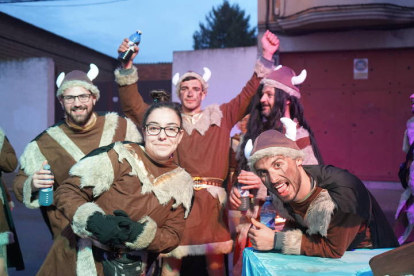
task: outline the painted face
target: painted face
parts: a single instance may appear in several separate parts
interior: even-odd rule
[[[91,119],[93,112],[94,107],[96,103],[96,98],[92,95],[90,91],[82,87],[73,87],[64,91],[64,92],[60,101],[68,119],[73,123],[79,126],[85,126]],[[91,95],[88,100],[86,96],[80,95]],[[80,96],[73,99],[72,96]]]
[[[181,83],[180,90],[180,99],[182,104],[183,110],[186,113],[196,113],[200,111],[201,111],[201,104],[202,100],[204,100],[206,94],[203,90],[203,89],[202,85],[200,81],[196,79],[191,80],[187,81]]]
[[[261,159],[255,163],[255,168],[262,181],[268,189],[271,192],[278,196],[283,202],[287,202],[300,200],[297,196],[300,191],[302,180],[299,167],[303,163],[301,159],[294,160],[288,157],[282,156],[273,156],[271,157],[266,157]]]
[[[413,93],[410,97],[411,105],[411,111],[413,115],[414,113],[414,95]]]
[[[262,115],[266,117],[268,117],[271,113],[271,111],[274,105],[275,99],[275,88],[270,86],[264,86],[264,87],[262,91],[262,96],[260,100],[262,111]]]
[[[150,113],[147,119],[144,131],[144,135],[145,147],[148,154],[156,160],[161,161],[168,160],[177,147],[182,138],[183,132],[180,125],[180,120],[176,113],[169,108],[157,108]],[[158,134],[150,134],[159,132]]]

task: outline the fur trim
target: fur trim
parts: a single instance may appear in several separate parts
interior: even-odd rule
[[[117,113],[113,112],[110,112],[105,115],[105,121],[103,130],[100,142],[99,147],[105,146],[111,144],[114,136],[118,127],[118,121],[120,117],[119,117]]]
[[[15,242],[14,237],[14,236],[13,232],[8,231],[6,232],[0,233],[0,246],[4,245],[13,244]]]
[[[218,104],[212,104],[207,107],[203,112],[201,117],[194,125],[190,122],[184,119],[183,120],[183,129],[188,133],[186,134],[191,135],[192,132],[195,128],[201,135],[205,136],[204,135],[211,125],[216,125],[220,127],[221,125],[221,120],[223,116],[222,112]]]
[[[264,78],[261,82],[264,86],[267,86],[277,88],[282,90],[288,94],[297,98],[300,99],[301,97],[300,93],[289,87],[284,84],[281,83],[272,79],[268,79]]]
[[[310,145],[300,150],[304,151],[303,152],[305,156],[303,160],[303,165],[318,165],[318,161],[315,156],[313,149],[311,145]]]
[[[137,143],[141,143],[143,140],[141,133],[138,130],[136,126],[132,121],[131,119],[127,118],[125,118],[127,123],[126,133],[125,137],[125,141],[129,141]]]
[[[406,132],[408,140],[408,146],[410,146],[414,141],[414,116],[408,120],[406,125],[407,127]]]
[[[195,256],[211,254],[227,254],[231,252],[233,247],[233,241],[229,239],[229,241],[213,243],[198,245],[183,245],[178,247],[172,251],[166,254],[162,254],[163,257],[171,257],[175,258],[180,259],[186,256]]]
[[[256,62],[254,70],[257,76],[257,77],[262,78],[268,75],[272,72],[274,68],[273,67],[275,66],[273,66],[270,68],[265,66],[265,65],[261,60],[261,58],[259,58]]]
[[[132,249],[137,250],[143,249],[149,246],[154,239],[155,236],[157,231],[157,225],[155,221],[148,216],[147,216],[137,221],[142,224],[146,222],[146,224],[144,227],[143,232],[139,235],[138,236],[133,243],[127,242],[126,241],[126,246]]]
[[[92,248],[92,241],[89,239],[80,239],[78,242],[76,269],[77,276],[90,276],[97,275],[97,272],[93,255]]]
[[[130,164],[132,170],[130,174],[138,177],[142,184],[142,193],[144,194],[153,192],[160,204],[165,205],[172,199],[174,199],[173,209],[181,205],[186,209],[185,216],[186,218],[189,214],[193,192],[193,181],[190,175],[181,168],[177,168],[156,178],[147,171],[143,162],[138,155],[133,153],[131,147],[127,144],[116,142],[113,148],[118,154],[118,158],[119,162],[123,162],[124,159]]]
[[[82,87],[89,91],[95,96],[98,101],[100,97],[100,92],[98,88],[96,86],[86,82],[87,81],[75,80],[70,80],[72,81],[67,81],[62,84],[57,91],[56,96],[59,100],[65,91],[66,90],[73,87]]]
[[[203,88],[203,93],[204,91],[207,95],[208,89],[208,83],[204,80],[202,76],[197,73],[193,72],[188,72],[184,74],[183,74],[178,81],[176,87],[176,94],[179,99],[180,97],[180,91],[182,80],[188,77],[193,77],[200,81],[201,84]]]
[[[305,216],[305,220],[308,227],[307,234],[311,235],[315,234],[319,234],[324,237],[326,237],[330,222],[335,209],[336,209],[336,205],[333,201],[327,190],[322,190],[316,198],[312,202],[308,208],[307,212]]]
[[[71,156],[77,162],[86,155],[76,146],[76,145],[63,131],[59,126],[55,126],[47,129],[46,132]]]
[[[408,153],[408,152],[410,145],[408,139],[407,130],[405,130],[404,135],[403,141],[403,145],[402,148],[403,152]]]
[[[5,135],[5,134],[2,128],[0,126],[0,153],[1,151],[4,143]]]
[[[403,234],[403,235],[398,238],[398,241],[400,245],[404,243],[411,233],[413,229],[414,225],[414,205],[411,205],[406,211],[407,221],[408,219],[408,225],[405,230]]]
[[[81,178],[81,183],[80,188],[93,187],[93,196],[96,197],[109,190],[114,180],[114,173],[111,161],[108,156],[107,152],[103,152],[103,153],[85,158],[80,161],[71,168],[69,172],[70,176],[77,176]],[[99,166],[95,165],[99,164]]]
[[[282,252],[283,254],[292,255],[300,255],[301,251],[301,243],[303,234],[302,234],[301,230],[296,229],[298,230],[287,231],[282,234],[284,234],[284,238],[282,242],[283,244],[282,248]]]
[[[205,188],[214,198],[218,198],[218,199],[222,206],[223,207],[226,205],[227,201],[227,194],[225,189],[221,187],[214,186],[208,185],[200,185],[201,188]]]
[[[414,190],[414,162],[411,162],[409,171],[408,186],[410,187],[412,194]]]
[[[398,217],[399,216],[402,209],[405,205],[407,201],[410,197],[412,193],[411,188],[409,187],[406,189],[405,189],[401,196],[397,209],[395,216],[396,221]]]
[[[255,169],[254,166],[256,162],[265,157],[282,156],[288,157],[294,159],[304,159],[305,155],[303,151],[285,147],[270,147],[258,151],[248,158],[248,164],[250,168],[250,170],[256,174],[257,174]]]
[[[38,198],[37,198],[33,200],[32,199],[32,184],[31,186],[32,178],[33,174],[31,174],[26,180],[23,185],[23,202],[27,208],[32,209],[36,209],[40,207],[39,200]],[[38,197],[38,193],[37,196]]]
[[[92,202],[88,202],[80,206],[76,211],[73,217],[72,225],[71,225],[74,232],[76,234],[82,238],[86,238],[92,236],[94,235],[90,232],[86,230],[87,226],[87,222],[90,216],[97,212],[101,213],[105,215],[105,213],[97,204]]]
[[[135,83],[139,80],[138,71],[137,67],[133,66],[132,67],[132,73],[128,75],[122,75],[120,72],[121,68],[117,68],[114,73],[115,75],[115,82],[119,84],[118,85],[122,86],[131,85]]]

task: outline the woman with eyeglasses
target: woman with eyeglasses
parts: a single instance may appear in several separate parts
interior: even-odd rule
[[[193,195],[193,184],[191,176],[173,162],[172,156],[183,135],[181,114],[175,103],[159,102],[149,107],[144,116],[143,132],[145,141],[143,145],[129,142],[120,142],[96,149],[72,167],[69,178],[57,189],[55,197],[57,207],[70,221],[73,232],[78,236],[77,249],[77,262],[71,274],[78,275],[144,275],[149,266],[159,253],[169,252],[179,245],[186,219],[189,215],[191,202]],[[59,263],[48,263],[50,271],[58,273]],[[54,243],[65,242],[61,239]]]

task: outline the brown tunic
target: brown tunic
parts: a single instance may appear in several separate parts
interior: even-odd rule
[[[155,253],[168,252],[177,247],[180,241],[185,224],[185,218],[188,214],[193,193],[191,177],[182,169],[178,167],[170,160],[164,163],[155,162],[136,144],[126,144],[116,143],[112,149],[107,149],[90,155],[81,161],[71,169],[71,177],[64,182],[56,191],[55,200],[56,206],[72,223],[72,229],[79,236],[83,238],[89,238],[93,235],[86,230],[87,220],[96,211],[111,215],[116,210],[122,210],[128,213],[131,219],[137,221],[148,216],[150,221],[134,243],[142,245],[137,248],[127,243],[127,247]],[[55,259],[49,258],[42,267],[42,271],[59,271],[59,262],[64,261],[73,263],[74,259],[68,260],[62,255]],[[95,260],[98,276],[103,274],[100,262]],[[69,242],[59,238],[56,242],[69,246]],[[55,256],[59,256],[59,252],[54,252]],[[62,233],[69,238],[70,234]],[[66,275],[72,275],[73,271]],[[80,262],[78,257],[78,267]]]
[[[25,203],[26,207],[33,209],[40,207],[38,203],[38,192],[32,193],[31,183],[33,174],[40,169],[43,161],[47,160],[55,179],[54,188],[57,189],[63,181],[69,177],[69,170],[74,164],[91,151],[97,147],[107,145],[113,142],[127,140],[135,142],[141,141],[141,136],[131,122],[113,113],[109,113],[104,116],[98,116],[95,125],[86,131],[82,132],[71,128],[63,121],[49,128],[33,140],[26,148],[23,154],[20,158],[21,167],[13,183],[13,188],[17,199]],[[55,238],[68,224],[67,219],[63,217],[61,213],[56,210],[56,206],[53,204],[50,206],[41,208],[46,211],[52,233]]]
[[[249,103],[259,86],[262,75],[258,76],[255,72],[239,95],[229,102],[221,105],[211,105],[204,110],[198,122],[194,125],[184,122],[184,135],[175,153],[175,158],[180,166],[194,177],[201,177],[225,179],[229,168],[229,157],[228,153],[230,132],[234,125],[244,117]],[[226,199],[226,191],[221,187],[210,186],[199,190],[195,190],[195,198],[191,213],[187,221],[182,240],[180,246],[168,255],[173,257],[180,258],[188,255],[225,254],[232,251],[232,242],[228,228],[224,207]],[[139,93],[136,83],[130,84],[118,80],[120,97],[122,109],[127,116],[138,125],[142,124],[143,114],[147,107]],[[265,71],[263,64],[258,63],[263,71]]]
[[[358,233],[365,231],[365,238],[356,248],[372,247],[370,243],[370,234],[369,230],[366,226],[365,220],[359,216],[354,214],[345,213],[339,210],[336,210],[330,219],[330,223],[325,237],[319,234],[315,234],[311,235],[305,234],[302,237],[300,254],[303,255],[324,257],[331,258],[340,258],[351,244],[354,240]],[[304,219],[307,214],[310,205],[317,197],[323,189],[319,187],[316,187],[314,192],[304,201],[299,203],[291,202],[290,205],[295,213],[299,215]],[[297,224],[287,221],[285,228],[297,228]]]

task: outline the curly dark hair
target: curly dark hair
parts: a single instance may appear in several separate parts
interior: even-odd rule
[[[292,96],[280,89],[275,88],[274,103],[273,107],[268,117],[263,116],[260,100],[263,95],[262,91],[265,85],[261,84],[258,89],[249,106],[250,117],[247,126],[247,131],[240,146],[241,149],[244,149],[247,142],[250,138],[254,142],[257,137],[264,131],[272,129],[280,131],[283,131],[283,125],[279,119],[285,115],[286,102],[290,100],[290,106],[289,104],[291,118],[295,118],[298,120],[298,124],[306,129],[309,133],[312,147],[319,164],[324,164],[316,143],[313,132],[310,126],[304,117],[304,112],[303,105],[297,97]],[[240,150],[236,156],[238,163],[238,173],[242,170],[249,170],[246,157],[244,155],[244,150]]]

